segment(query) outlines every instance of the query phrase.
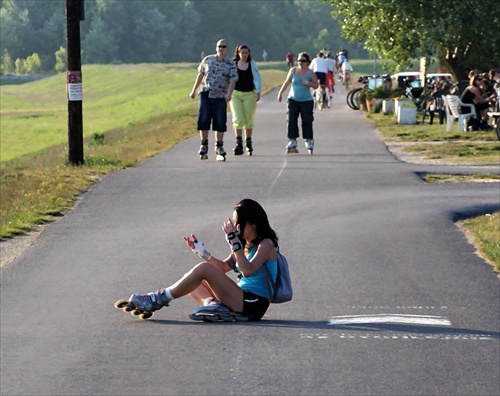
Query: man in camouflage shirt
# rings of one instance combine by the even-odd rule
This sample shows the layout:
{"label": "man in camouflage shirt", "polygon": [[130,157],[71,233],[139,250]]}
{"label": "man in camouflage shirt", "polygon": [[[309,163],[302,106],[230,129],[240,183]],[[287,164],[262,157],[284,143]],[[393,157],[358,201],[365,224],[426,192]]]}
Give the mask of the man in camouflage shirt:
{"label": "man in camouflage shirt", "polygon": [[235,84],[238,79],[238,73],[235,63],[227,56],[228,48],[227,40],[222,39],[217,42],[217,54],[206,56],[201,62],[198,68],[198,74],[191,92],[190,97],[194,99],[198,88],[201,83],[201,89],[199,93],[200,98],[197,127],[200,132],[201,146],[199,152],[201,159],[206,159],[208,150],[208,135],[211,128],[215,131],[216,145],[216,154],[225,158],[226,153],[223,147],[223,142],[224,134],[227,130],[227,104],[231,99]]}

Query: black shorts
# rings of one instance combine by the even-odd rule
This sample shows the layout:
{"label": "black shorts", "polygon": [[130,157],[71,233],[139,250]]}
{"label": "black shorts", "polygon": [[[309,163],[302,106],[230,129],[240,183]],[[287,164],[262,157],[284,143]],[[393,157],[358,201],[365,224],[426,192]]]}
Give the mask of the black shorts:
{"label": "black shorts", "polygon": [[265,297],[259,296],[251,292],[245,291],[243,290],[244,295],[243,298],[243,314],[247,315],[251,321],[257,321],[261,319],[264,315],[268,308],[270,304],[269,300]]}
{"label": "black shorts", "polygon": [[318,79],[320,85],[325,85],[326,83],[326,73],[322,72],[315,72],[316,75]]}

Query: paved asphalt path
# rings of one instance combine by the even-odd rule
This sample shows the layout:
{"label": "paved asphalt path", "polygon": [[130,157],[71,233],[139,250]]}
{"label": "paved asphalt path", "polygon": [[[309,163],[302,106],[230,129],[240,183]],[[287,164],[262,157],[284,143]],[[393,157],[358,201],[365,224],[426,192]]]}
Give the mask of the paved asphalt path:
{"label": "paved asphalt path", "polygon": [[[334,109],[315,113],[315,154],[307,155],[300,140],[300,155],[285,156],[285,103],[277,104],[275,91],[258,104],[253,157],[228,155],[227,163],[216,163],[211,134],[209,161],[198,160],[198,138],[189,139],[137,167],[109,175],[82,197],[74,210],[43,233],[35,245],[1,273],[1,395],[441,395],[499,395],[500,389],[499,278],[477,254],[453,222],[460,216],[491,212],[500,208],[499,183],[425,184],[418,172],[439,171],[478,172],[484,169],[406,164],[395,158],[377,137],[372,125],[359,113],[346,107],[344,92],[335,94]],[[191,321],[188,316],[196,307],[188,297],[176,301],[145,322],[113,308],[114,300],[171,284],[198,261],[181,239],[193,231],[218,258],[229,254],[220,225],[232,214],[232,205],[246,196],[257,200],[265,207],[291,265],[295,294],[293,302],[272,306],[261,322],[211,324]],[[230,152],[235,138],[227,134],[226,147]]]}

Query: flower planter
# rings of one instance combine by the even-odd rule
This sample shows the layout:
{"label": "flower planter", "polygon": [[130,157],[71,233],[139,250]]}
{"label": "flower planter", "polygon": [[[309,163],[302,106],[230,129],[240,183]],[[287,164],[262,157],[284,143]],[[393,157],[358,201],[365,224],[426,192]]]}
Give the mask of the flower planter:
{"label": "flower planter", "polygon": [[382,107],[383,99],[378,98],[374,98],[373,100],[374,102],[374,107],[373,111],[379,113],[382,109]]}
{"label": "flower planter", "polygon": [[395,109],[395,101],[391,100],[383,100],[382,105],[382,110],[385,115],[394,113]]}
{"label": "flower planter", "polygon": [[372,99],[368,99],[367,97],[366,102],[366,107],[368,112],[373,112],[374,106],[374,100]]}
{"label": "flower planter", "polygon": [[416,124],[416,117],[417,111],[416,107],[412,105],[411,107],[409,106],[399,106],[398,117],[398,123],[401,124]]}
{"label": "flower planter", "polygon": [[402,107],[406,107],[413,106],[413,102],[411,100],[407,99],[397,99],[394,104],[395,108],[395,115],[397,120],[399,117],[399,109]]}

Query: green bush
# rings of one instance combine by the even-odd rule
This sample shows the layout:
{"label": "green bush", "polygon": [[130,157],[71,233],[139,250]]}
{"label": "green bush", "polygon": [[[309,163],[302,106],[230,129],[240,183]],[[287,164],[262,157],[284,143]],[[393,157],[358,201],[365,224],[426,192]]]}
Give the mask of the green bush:
{"label": "green bush", "polygon": [[386,86],[382,85],[377,87],[373,90],[373,98],[382,99],[386,99],[390,98],[393,93],[393,90],[390,88]]}

